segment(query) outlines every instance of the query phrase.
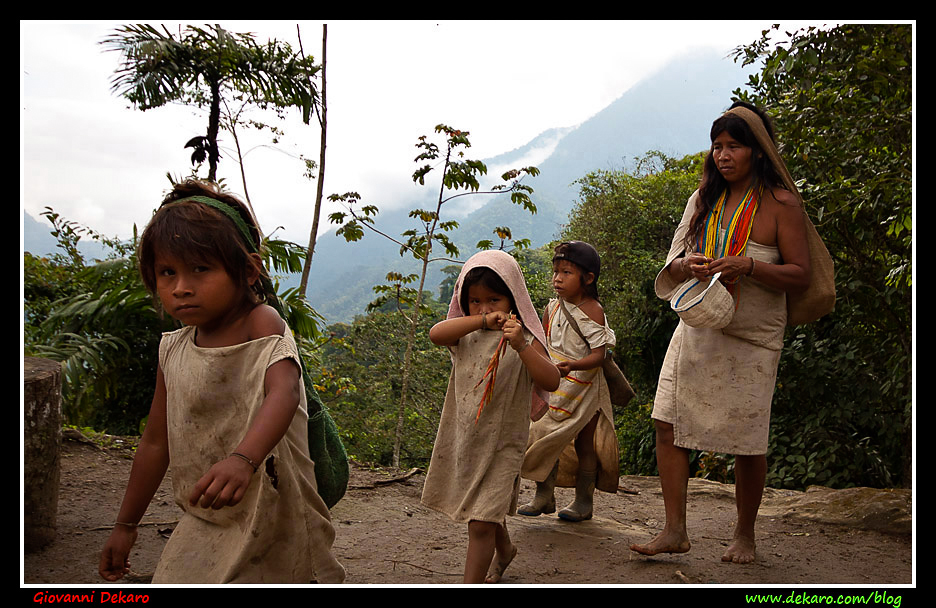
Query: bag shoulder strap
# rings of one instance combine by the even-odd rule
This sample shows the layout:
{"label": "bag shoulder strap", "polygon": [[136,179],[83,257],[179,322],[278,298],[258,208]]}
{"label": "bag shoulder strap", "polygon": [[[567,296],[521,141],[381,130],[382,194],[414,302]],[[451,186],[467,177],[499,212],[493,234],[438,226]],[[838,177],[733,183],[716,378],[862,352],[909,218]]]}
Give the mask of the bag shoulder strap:
{"label": "bag shoulder strap", "polygon": [[592,351],[591,347],[588,341],[583,334],[575,320],[567,309],[562,298],[558,298],[559,306],[568,322],[573,329],[582,339],[585,343],[590,353]]}

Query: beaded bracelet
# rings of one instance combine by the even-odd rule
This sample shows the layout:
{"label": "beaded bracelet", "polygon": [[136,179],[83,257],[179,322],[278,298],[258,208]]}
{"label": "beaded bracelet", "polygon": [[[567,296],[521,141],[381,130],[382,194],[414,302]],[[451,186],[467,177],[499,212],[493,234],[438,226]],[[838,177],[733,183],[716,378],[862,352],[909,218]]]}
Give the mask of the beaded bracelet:
{"label": "beaded bracelet", "polygon": [[244,455],[237,452],[232,452],[231,455],[239,458],[243,460],[249,464],[253,469],[255,473],[258,469],[258,465],[253,462],[250,458]]}
{"label": "beaded bracelet", "polygon": [[132,528],[136,528],[140,525],[138,523],[134,523],[126,522],[115,521],[113,525],[121,525],[126,526]]}

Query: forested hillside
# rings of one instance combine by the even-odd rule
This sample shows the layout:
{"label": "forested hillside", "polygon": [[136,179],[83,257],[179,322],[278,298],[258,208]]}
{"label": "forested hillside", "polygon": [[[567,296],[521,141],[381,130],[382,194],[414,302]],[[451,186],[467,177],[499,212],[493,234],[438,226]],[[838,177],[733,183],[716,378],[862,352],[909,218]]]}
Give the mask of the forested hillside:
{"label": "forested hillside", "polygon": [[[521,148],[482,161],[489,167],[488,181],[497,181],[501,168],[512,168],[544,147],[552,151],[542,162],[535,162],[541,173],[523,180],[534,189],[535,215],[505,201],[505,196],[476,197],[469,206],[470,214],[456,209],[446,217],[459,221],[459,228],[451,237],[460,248],[462,261],[474,253],[477,241],[492,238],[492,230],[498,226],[509,226],[516,238],[529,239],[535,248],[553,240],[565,225],[579,192],[575,182],[592,169],[634,169],[636,159],[650,150],[658,150],[670,156],[681,156],[706,148],[709,117],[717,115],[729,106],[731,93],[754,69],[727,60],[713,50],[683,55],[629,89],[611,105],[579,125],[548,131]],[[312,267],[316,282],[306,295],[313,307],[330,321],[349,321],[362,312],[372,298],[370,286],[382,280],[388,269],[403,272],[413,272],[409,259],[400,257],[396,246],[380,236],[368,232],[359,242],[349,243],[329,232],[319,238]],[[381,210],[374,223],[385,234],[398,235],[411,226],[407,212],[424,204],[424,200],[387,201],[374,194],[362,193],[362,202],[379,206]],[[437,266],[429,277],[433,290],[445,276]],[[469,131],[471,125],[453,125]],[[283,284],[294,284],[287,278]]]}

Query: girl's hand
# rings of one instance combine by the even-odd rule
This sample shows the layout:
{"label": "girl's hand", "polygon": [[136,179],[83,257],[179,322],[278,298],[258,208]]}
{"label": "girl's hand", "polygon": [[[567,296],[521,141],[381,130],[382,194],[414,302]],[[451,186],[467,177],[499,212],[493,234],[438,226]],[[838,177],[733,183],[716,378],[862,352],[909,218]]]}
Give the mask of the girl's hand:
{"label": "girl's hand", "polygon": [[558,369],[561,377],[566,377],[572,370],[570,361],[560,361],[555,364]]}
{"label": "girl's hand", "polygon": [[116,524],[101,554],[99,564],[99,573],[106,581],[117,581],[129,572],[130,568],[129,553],[137,538],[137,531],[135,527]]}
{"label": "girl's hand", "polygon": [[[514,350],[518,352],[527,346],[526,341],[523,335],[523,327],[521,322],[517,318],[509,317],[502,323],[504,335]],[[500,315],[505,313],[491,313]]]}
{"label": "girl's hand", "polygon": [[230,456],[210,467],[209,471],[195,484],[189,499],[190,505],[205,508],[220,509],[226,506],[235,506],[243,498],[250,483],[254,470],[248,462],[236,456]]}
{"label": "girl's hand", "polygon": [[506,323],[510,317],[508,314],[500,311],[496,311],[485,314],[485,328],[493,330],[499,330],[504,328]]}

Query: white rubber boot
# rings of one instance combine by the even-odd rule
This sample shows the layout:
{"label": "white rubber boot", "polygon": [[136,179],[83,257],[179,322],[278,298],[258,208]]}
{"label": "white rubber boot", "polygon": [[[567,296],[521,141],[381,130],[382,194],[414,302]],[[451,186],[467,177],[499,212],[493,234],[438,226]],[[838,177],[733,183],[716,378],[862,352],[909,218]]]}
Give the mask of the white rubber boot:
{"label": "white rubber boot", "polygon": [[597,471],[579,471],[576,479],[575,498],[573,502],[558,513],[558,517],[568,521],[577,522],[587,520],[592,518],[593,508],[593,496]]}
{"label": "white rubber boot", "polygon": [[518,514],[529,516],[537,516],[541,514],[547,514],[556,512],[556,505],[554,491],[558,466],[558,460],[544,482],[536,482],[536,492],[532,501],[519,507],[517,511]]}

